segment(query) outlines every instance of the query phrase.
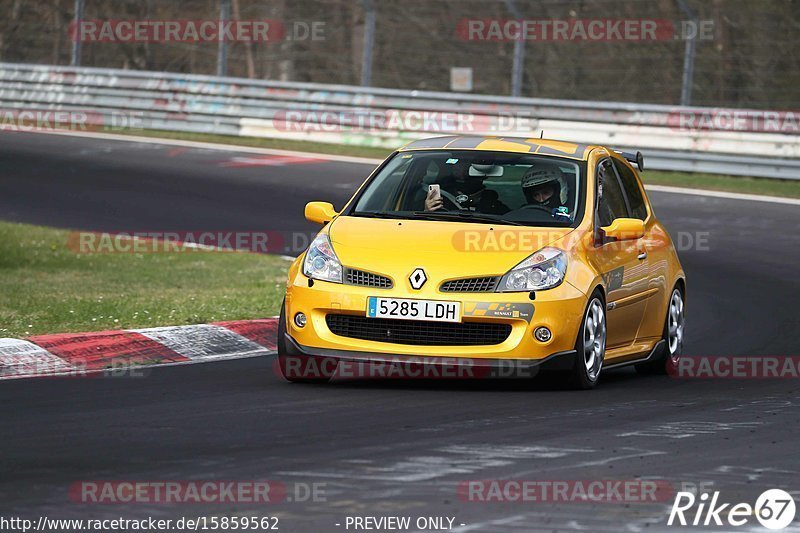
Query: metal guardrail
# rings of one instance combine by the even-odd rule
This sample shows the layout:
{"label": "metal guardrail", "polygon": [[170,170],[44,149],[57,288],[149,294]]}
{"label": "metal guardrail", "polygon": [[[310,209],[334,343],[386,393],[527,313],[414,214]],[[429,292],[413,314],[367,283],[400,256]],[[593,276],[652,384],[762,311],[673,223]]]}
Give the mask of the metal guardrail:
{"label": "metal guardrail", "polygon": [[506,97],[284,82],[155,72],[0,63],[0,109],[7,112],[60,110],[86,114],[88,127],[113,130],[127,125],[136,128],[278,138],[393,148],[413,139],[451,133],[538,137],[543,129],[545,137],[645,151],[647,168],[800,180],[800,135],[757,131],[689,130],[679,127],[681,116],[710,116],[721,111],[708,108]]}

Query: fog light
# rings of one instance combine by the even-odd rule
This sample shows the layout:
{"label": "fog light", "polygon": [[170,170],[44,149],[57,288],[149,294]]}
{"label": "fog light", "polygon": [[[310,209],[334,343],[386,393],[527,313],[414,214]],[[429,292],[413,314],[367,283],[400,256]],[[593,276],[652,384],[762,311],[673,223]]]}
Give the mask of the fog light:
{"label": "fog light", "polygon": [[294,322],[297,327],[302,328],[306,325],[307,321],[306,315],[304,313],[300,312],[294,316]]}
{"label": "fog light", "polygon": [[541,327],[536,328],[534,332],[534,336],[538,341],[543,342],[547,342],[551,339],[552,335],[551,331],[546,327],[541,326]]}

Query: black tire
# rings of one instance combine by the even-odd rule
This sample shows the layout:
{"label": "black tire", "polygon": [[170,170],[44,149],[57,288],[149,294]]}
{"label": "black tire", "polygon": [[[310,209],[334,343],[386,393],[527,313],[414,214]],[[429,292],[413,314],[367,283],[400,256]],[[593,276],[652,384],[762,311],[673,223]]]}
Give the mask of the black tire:
{"label": "black tire", "polygon": [[276,373],[286,380],[293,383],[311,383],[320,384],[329,382],[336,370],[336,362],[331,359],[312,356],[296,355],[287,354],[285,335],[286,330],[285,299],[281,306],[277,335],[277,356],[275,366]]}
{"label": "black tire", "polygon": [[[606,323],[606,307],[602,292],[596,289],[589,298],[577,337],[575,346],[576,356],[570,378],[570,383],[573,388],[581,390],[593,389],[598,384],[604,360],[607,334]],[[590,357],[586,342],[592,345],[592,354]],[[587,323],[591,316],[593,326],[587,329]],[[599,333],[600,339],[596,338]],[[599,320],[594,319],[599,316]]]}
{"label": "black tire", "polygon": [[[663,375],[671,373],[676,369],[683,350],[683,328],[685,327],[684,304],[685,300],[683,291],[680,285],[676,285],[673,289],[667,307],[662,334],[662,343],[658,350],[649,361],[635,365],[636,371],[642,375]],[[676,295],[680,298],[679,323],[680,331],[677,335],[677,338],[671,334],[670,328],[672,315],[671,314],[673,303]]]}

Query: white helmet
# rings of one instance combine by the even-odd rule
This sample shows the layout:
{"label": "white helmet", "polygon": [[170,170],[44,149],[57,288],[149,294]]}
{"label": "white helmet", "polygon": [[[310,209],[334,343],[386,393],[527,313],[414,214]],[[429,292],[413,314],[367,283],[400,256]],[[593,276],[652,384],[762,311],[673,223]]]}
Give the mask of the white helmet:
{"label": "white helmet", "polygon": [[521,184],[523,189],[539,186],[548,183],[553,182],[557,183],[560,194],[560,200],[563,205],[568,201],[568,193],[565,174],[558,166],[554,165],[543,164],[533,166],[526,172],[522,179]]}

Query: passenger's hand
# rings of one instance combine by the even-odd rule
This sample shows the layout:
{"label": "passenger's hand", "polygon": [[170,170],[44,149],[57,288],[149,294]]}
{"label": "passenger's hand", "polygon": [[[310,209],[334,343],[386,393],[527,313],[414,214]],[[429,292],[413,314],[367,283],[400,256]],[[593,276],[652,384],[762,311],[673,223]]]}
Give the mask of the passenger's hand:
{"label": "passenger's hand", "polygon": [[433,190],[429,190],[426,197],[425,202],[425,211],[435,211],[443,208],[443,201],[441,196],[435,197]]}

